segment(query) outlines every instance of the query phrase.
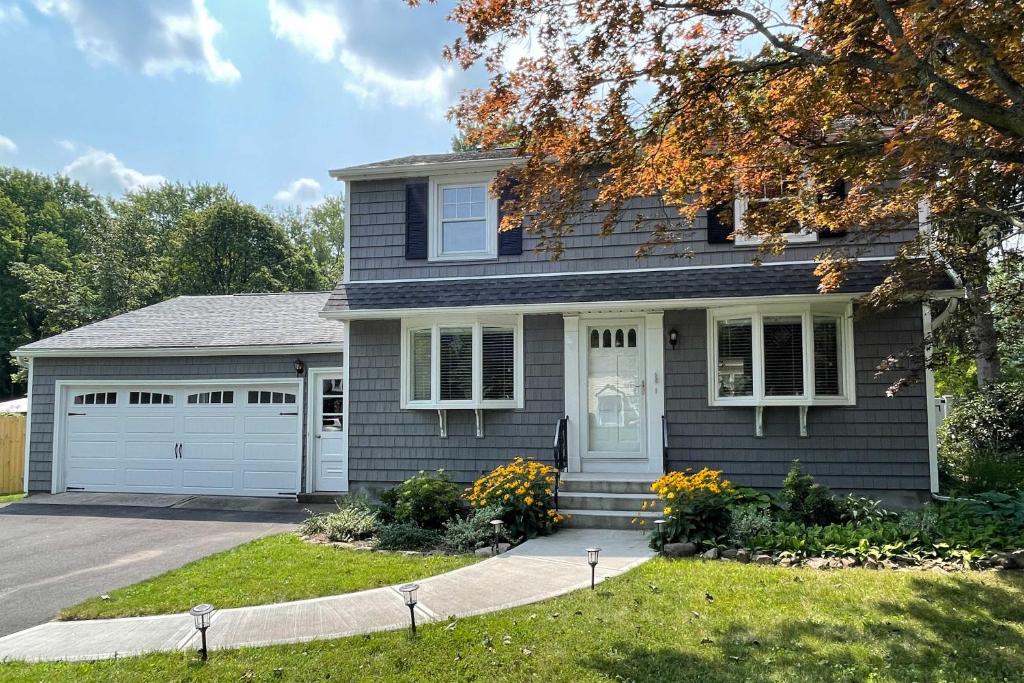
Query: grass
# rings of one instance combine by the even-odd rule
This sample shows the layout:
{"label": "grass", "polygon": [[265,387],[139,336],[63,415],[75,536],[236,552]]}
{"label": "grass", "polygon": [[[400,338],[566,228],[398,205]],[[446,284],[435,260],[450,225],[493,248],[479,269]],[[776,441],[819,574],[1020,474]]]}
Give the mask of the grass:
{"label": "grass", "polygon": [[6,504],[15,502],[25,497],[25,493],[11,493],[9,494],[0,494],[0,505]]}
{"label": "grass", "polygon": [[414,556],[343,549],[306,543],[292,532],[265,537],[196,561],[148,580],[111,592],[108,599],[93,598],[62,611],[58,618],[68,620],[148,615],[186,611],[197,602],[209,602],[220,608],[265,604],[344,593],[390,585],[448,571],[472,563],[477,558],[470,556]]}
{"label": "grass", "polygon": [[823,572],[723,563],[656,560],[598,587],[542,603],[446,624],[424,625],[414,640],[404,632],[382,633],[324,642],[214,652],[204,665],[189,651],[94,663],[0,664],[0,680],[12,681],[376,681],[766,681],[1020,681],[1024,671],[1024,575],[1005,573],[946,574],[855,570]]}

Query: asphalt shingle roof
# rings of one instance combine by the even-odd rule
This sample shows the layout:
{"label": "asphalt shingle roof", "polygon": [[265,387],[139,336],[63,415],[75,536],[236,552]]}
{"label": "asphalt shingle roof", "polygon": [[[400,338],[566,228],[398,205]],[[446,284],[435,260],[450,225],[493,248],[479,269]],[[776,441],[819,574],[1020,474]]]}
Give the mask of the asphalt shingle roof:
{"label": "asphalt shingle roof", "polygon": [[330,294],[326,292],[308,293],[250,294],[215,296],[183,296],[91,324],[23,346],[19,351],[60,350],[97,350],[167,348],[202,348],[320,344],[342,342],[343,324],[318,317]]}
{"label": "asphalt shingle roof", "polygon": [[[704,298],[736,298],[781,295],[816,294],[820,279],[813,274],[813,263],[742,268],[656,270],[603,274],[575,274],[560,276],[535,276],[382,283],[341,283],[330,296],[324,311],[338,313],[395,309],[420,309],[504,305],[617,302]],[[889,262],[861,262],[847,276],[838,293],[867,293],[889,274]],[[935,283],[937,288],[952,287],[952,282]]]}
{"label": "asphalt shingle roof", "polygon": [[507,159],[517,157],[515,148],[500,148],[498,149],[481,151],[477,150],[437,154],[417,155],[411,155],[390,159],[345,167],[333,170],[332,173],[345,173],[354,171],[403,166],[411,166],[426,164],[497,159]]}

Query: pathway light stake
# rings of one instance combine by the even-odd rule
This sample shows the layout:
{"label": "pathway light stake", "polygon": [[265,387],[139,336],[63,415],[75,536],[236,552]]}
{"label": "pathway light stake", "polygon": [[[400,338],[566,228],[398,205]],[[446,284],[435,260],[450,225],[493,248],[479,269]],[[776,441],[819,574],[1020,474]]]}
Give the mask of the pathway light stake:
{"label": "pathway light stake", "polygon": [[595,588],[596,567],[598,563],[598,558],[601,548],[587,548],[587,554],[588,564],[590,565],[592,574],[591,586],[592,590]]}
{"label": "pathway light stake", "polygon": [[411,583],[400,586],[398,590],[403,596],[405,604],[410,608],[411,630],[412,635],[416,635],[415,607],[417,603],[417,598],[418,584]]}
{"label": "pathway light stake", "polygon": [[500,519],[495,519],[490,522],[494,530],[494,538],[492,544],[492,556],[495,556],[499,554],[499,546],[502,529],[504,522]]}
{"label": "pathway light stake", "polygon": [[208,655],[206,632],[210,625],[214,608],[212,605],[203,603],[195,606],[190,610],[190,615],[194,617],[195,627],[201,634],[201,645],[200,654],[203,661],[207,661]]}
{"label": "pathway light stake", "polygon": [[659,552],[664,553],[665,537],[664,530],[668,520],[662,519],[654,520],[655,529],[656,527],[659,547]]}

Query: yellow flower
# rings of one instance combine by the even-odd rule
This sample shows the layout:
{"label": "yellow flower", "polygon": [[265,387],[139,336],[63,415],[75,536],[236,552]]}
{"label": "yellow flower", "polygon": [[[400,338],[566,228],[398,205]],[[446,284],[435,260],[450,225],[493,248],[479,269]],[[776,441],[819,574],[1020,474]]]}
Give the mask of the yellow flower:
{"label": "yellow flower", "polygon": [[527,506],[531,506],[533,504],[534,500],[531,496],[527,496],[524,500],[524,501]]}
{"label": "yellow flower", "polygon": [[666,497],[669,501],[670,500],[674,499],[675,495],[673,492],[669,492]]}
{"label": "yellow flower", "polygon": [[663,513],[666,515],[671,515],[672,512],[672,508],[670,507],[666,507],[665,509],[664,507]]}

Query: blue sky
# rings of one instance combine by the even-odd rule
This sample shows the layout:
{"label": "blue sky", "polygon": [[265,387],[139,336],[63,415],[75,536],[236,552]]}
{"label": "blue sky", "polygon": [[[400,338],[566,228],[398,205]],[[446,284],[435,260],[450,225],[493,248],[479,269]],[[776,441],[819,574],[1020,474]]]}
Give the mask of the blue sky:
{"label": "blue sky", "polygon": [[0,117],[0,164],[71,175],[102,193],[113,194],[167,180],[224,182],[243,199],[257,204],[309,204],[340,189],[326,174],[330,168],[414,153],[447,151],[454,128],[443,115],[462,88],[483,83],[480,73],[466,73],[441,59],[440,49],[460,32],[458,26],[444,20],[451,2],[411,9],[399,0],[0,0],[0,61],[5,71]]}

